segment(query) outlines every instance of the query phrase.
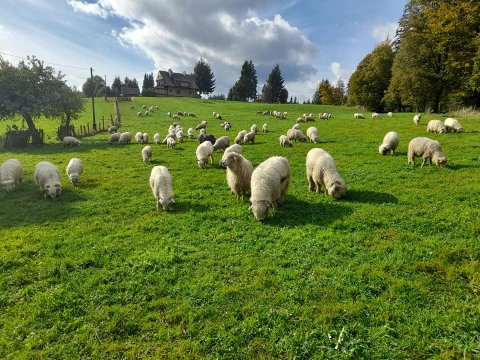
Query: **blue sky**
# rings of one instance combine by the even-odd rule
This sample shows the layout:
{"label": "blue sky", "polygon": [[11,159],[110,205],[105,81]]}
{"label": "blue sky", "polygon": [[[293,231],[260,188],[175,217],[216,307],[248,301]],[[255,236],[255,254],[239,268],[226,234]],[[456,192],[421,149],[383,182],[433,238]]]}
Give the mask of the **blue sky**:
{"label": "blue sky", "polygon": [[341,77],[347,81],[361,59],[389,34],[393,37],[406,0],[295,0],[285,1],[263,0],[63,0],[3,0],[0,15],[0,55],[14,64],[28,55],[34,55],[65,74],[69,85],[80,87],[93,69],[95,74],[107,77],[107,84],[111,84],[115,76],[135,78],[141,83],[144,74],[169,69],[178,72],[192,72],[196,61],[203,56],[211,65],[216,81],[215,93],[226,93],[238,78],[243,61],[251,59],[256,66],[260,90],[274,64],[279,64],[289,93],[301,100],[310,99],[319,80],[328,79],[334,83]]}

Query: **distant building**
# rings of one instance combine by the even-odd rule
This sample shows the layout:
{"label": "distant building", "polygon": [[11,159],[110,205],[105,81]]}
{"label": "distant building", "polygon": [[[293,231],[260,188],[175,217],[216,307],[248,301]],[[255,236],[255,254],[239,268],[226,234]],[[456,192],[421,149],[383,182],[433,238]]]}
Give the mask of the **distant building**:
{"label": "distant building", "polygon": [[199,89],[196,83],[194,74],[178,73],[173,73],[171,69],[167,71],[159,70],[156,81],[157,84],[155,88],[156,94],[159,96],[186,97],[195,97],[197,98],[201,96],[198,92]]}
{"label": "distant building", "polygon": [[123,87],[122,85],[121,89],[120,96],[124,97],[133,96],[139,96],[140,94],[140,92],[138,88],[132,87]]}

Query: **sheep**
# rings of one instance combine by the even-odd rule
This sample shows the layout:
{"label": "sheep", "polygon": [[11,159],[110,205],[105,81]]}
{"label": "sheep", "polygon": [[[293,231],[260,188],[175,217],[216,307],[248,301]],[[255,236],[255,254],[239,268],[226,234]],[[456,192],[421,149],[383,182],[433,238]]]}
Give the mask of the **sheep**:
{"label": "sheep", "polygon": [[307,140],[307,139],[301,130],[295,129],[289,129],[287,132],[287,136],[290,140],[301,141],[303,142]]}
{"label": "sheep", "polygon": [[443,152],[441,146],[439,142],[425,137],[416,137],[409,142],[407,156],[409,165],[415,165],[415,157],[422,157],[423,161],[421,167],[423,167],[426,163],[428,159],[431,166],[433,162],[438,166],[444,167],[447,163],[447,158]]}
{"label": "sheep", "polygon": [[220,149],[224,150],[228,147],[230,146],[230,138],[227,136],[223,136],[217,139],[216,140],[213,146],[213,149],[216,150]]}
{"label": "sheep", "polygon": [[120,139],[121,133],[115,133],[111,134],[107,142],[109,144],[118,143],[119,139]]}
{"label": "sheep", "polygon": [[137,142],[137,143],[141,144],[143,141],[143,133],[139,132],[137,132],[135,136],[135,138]]}
{"label": "sheep", "polygon": [[399,143],[399,137],[396,131],[390,131],[384,136],[382,144],[379,147],[379,152],[381,155],[385,155],[389,152],[393,155]]}
{"label": "sheep", "polygon": [[144,144],[148,144],[148,139],[149,141],[148,137],[148,133],[143,133],[143,142]]}
{"label": "sheep", "polygon": [[189,139],[193,139],[194,137],[194,132],[193,128],[189,128],[187,132],[188,136]]}
{"label": "sheep", "polygon": [[327,120],[331,118],[332,114],[331,116],[331,113],[327,113],[325,112],[323,113],[319,113],[319,119]]}
{"label": "sheep", "polygon": [[311,114],[308,116],[304,117],[305,122],[314,122],[315,120],[315,119]]}
{"label": "sheep", "polygon": [[156,201],[156,208],[158,212],[160,206],[166,211],[170,210],[175,203],[173,189],[173,185],[172,178],[167,168],[163,166],[156,166],[152,168],[150,177],[149,182],[153,195]]}
{"label": "sheep", "polygon": [[225,128],[223,129],[227,131],[231,129],[231,123],[229,122],[225,122],[223,128]]}
{"label": "sheep", "polygon": [[172,113],[171,112],[167,112],[167,115],[168,117],[172,117]]}
{"label": "sheep", "polygon": [[214,116],[212,117],[216,117],[217,113],[218,112],[213,111],[212,115]]}
{"label": "sheep", "polygon": [[221,114],[217,113],[215,116],[216,119],[221,120],[222,120],[222,118]]}
{"label": "sheep", "polygon": [[268,133],[268,124],[266,123],[264,123],[262,127],[262,132],[264,133]]}
{"label": "sheep", "polygon": [[251,195],[250,199],[251,205],[250,207],[256,219],[262,220],[267,217],[270,207],[275,208],[283,203],[285,194],[287,193],[291,176],[291,171],[289,163],[285,157],[273,156],[261,163],[253,172],[251,178]]}
{"label": "sheep", "polygon": [[257,124],[253,124],[250,129],[251,132],[255,133],[256,136],[258,129],[258,128]]}
{"label": "sheep", "polygon": [[121,134],[120,135],[118,142],[120,144],[129,144],[131,141],[131,134],[130,132],[126,132]]}
{"label": "sheep", "polygon": [[196,117],[196,114],[192,112],[188,112],[187,116],[188,115],[190,117]]}
{"label": "sheep", "polygon": [[160,135],[159,133],[155,133],[153,136],[154,143],[158,145],[159,143],[160,145]]}
{"label": "sheep", "polygon": [[241,145],[237,144],[234,144],[226,148],[219,163],[219,166],[222,166],[222,162],[225,160],[229,153],[234,152],[232,153],[242,154],[242,149]]}
{"label": "sheep", "polygon": [[243,155],[233,152],[229,152],[225,159],[221,162],[221,166],[227,168],[226,177],[227,183],[232,193],[236,195],[237,199],[247,194],[250,190],[251,177],[253,170],[253,166],[251,162],[243,157]]}
{"label": "sheep", "polygon": [[136,113],[136,116],[139,117],[143,116],[143,112],[141,111],[140,111]]}
{"label": "sheep", "polygon": [[376,112],[373,112],[371,115],[372,119],[377,119],[381,118],[380,114]]}
{"label": "sheep", "polygon": [[297,117],[296,121],[297,123],[301,122],[305,122],[305,120],[306,122],[305,117],[301,116],[302,117]]}
{"label": "sheep", "polygon": [[293,129],[301,130],[300,129],[300,124],[297,123],[293,125],[292,128]]}
{"label": "sheep", "polygon": [[184,138],[184,133],[182,129],[178,130],[177,129],[176,136],[176,137],[180,143],[182,143]]}
{"label": "sheep", "polygon": [[309,127],[306,132],[306,135],[310,142],[317,143],[319,142],[318,131],[319,130],[315,127]]}
{"label": "sheep", "polygon": [[150,162],[152,157],[152,147],[148,145],[144,147],[141,152],[143,162],[146,163]]}
{"label": "sheep", "polygon": [[421,116],[421,114],[417,114],[413,117],[413,121],[415,125],[418,125],[421,119],[422,114]]}
{"label": "sheep", "polygon": [[186,114],[184,112],[180,111],[178,111],[177,114],[179,116],[183,116]]}
{"label": "sheep", "polygon": [[147,116],[149,115],[149,111],[148,110],[144,112],[144,115]]}
{"label": "sheep", "polygon": [[17,184],[21,184],[23,180],[23,168],[19,160],[15,159],[9,159],[4,161],[0,167],[0,183],[4,190],[7,192],[13,191]]}
{"label": "sheep", "polygon": [[442,121],[438,120],[430,120],[427,125],[427,132],[440,133],[446,133],[447,131]]}
{"label": "sheep", "polygon": [[323,187],[325,196],[329,195],[337,199],[341,198],[345,195],[347,188],[346,184],[339,174],[337,168],[334,158],[324,150],[320,148],[314,148],[307,153],[306,162],[306,174],[309,185],[309,190],[312,191],[320,192]]}
{"label": "sheep", "polygon": [[196,126],[196,130],[203,129],[205,129],[207,126],[207,121],[201,121],[201,123],[200,123]]}
{"label": "sheep", "polygon": [[254,144],[255,136],[255,132],[251,131],[253,132],[246,133],[244,136],[243,140],[243,144],[247,144],[249,143]]}
{"label": "sheep", "polygon": [[391,111],[387,113],[388,118],[389,117],[393,117],[393,113]]}
{"label": "sheep", "polygon": [[155,107],[154,106],[150,106],[148,110],[150,111],[148,112],[154,112],[155,111]]}
{"label": "sheep", "polygon": [[66,169],[66,173],[70,180],[74,186],[78,183],[83,172],[83,163],[81,159],[77,158],[72,158],[67,165]]}
{"label": "sheep", "polygon": [[142,105],[142,109],[146,109],[147,107],[147,105]]}
{"label": "sheep", "polygon": [[208,141],[205,141],[198,146],[196,150],[196,157],[199,168],[203,168],[208,162],[210,159],[210,163],[213,163],[214,159],[214,154],[213,156],[214,151],[212,143]]}
{"label": "sheep", "polygon": [[77,139],[75,137],[69,136],[65,136],[62,141],[63,148],[64,147],[69,146],[67,147],[74,146],[79,146],[81,142]]}
{"label": "sheep", "polygon": [[62,190],[61,186],[60,175],[58,170],[56,166],[50,162],[46,161],[42,161],[37,164],[35,168],[34,174],[34,178],[35,184],[39,187],[40,191],[44,193],[44,197],[53,199],[60,195]]}
{"label": "sheep", "polygon": [[354,118],[357,119],[363,119],[365,118],[363,114],[359,113],[354,113]]}
{"label": "sheep", "polygon": [[280,145],[283,147],[289,147],[293,146],[293,145],[290,140],[286,135],[281,135],[279,138]]}
{"label": "sheep", "polygon": [[167,144],[167,142],[169,138],[174,138],[172,139],[176,140],[176,134],[171,132],[169,133],[168,133],[164,139],[163,138],[162,144]]}
{"label": "sheep", "polygon": [[173,148],[171,149],[175,148],[176,144],[176,142],[174,138],[170,137],[167,140],[166,145],[167,143],[167,148]]}
{"label": "sheep", "polygon": [[206,130],[203,128],[199,130],[199,134],[207,135],[206,134]]}
{"label": "sheep", "polygon": [[451,118],[447,118],[446,120],[445,118],[444,125],[445,127],[447,132],[463,132],[464,130],[464,129],[457,119]]}
{"label": "sheep", "polygon": [[207,141],[211,143],[213,147],[213,144],[215,144],[216,140],[215,136],[211,134],[205,135],[207,134],[201,133],[198,138],[197,137],[199,143],[202,143]]}
{"label": "sheep", "polygon": [[118,129],[118,127],[116,126],[110,126],[107,131],[110,133],[116,133]]}
{"label": "sheep", "polygon": [[247,130],[243,130],[239,132],[238,133],[234,141],[235,144],[241,144],[239,143],[243,142],[244,135],[247,133]]}
{"label": "sheep", "polygon": [[173,115],[172,118],[174,120],[178,120],[179,122],[180,118],[178,115]]}

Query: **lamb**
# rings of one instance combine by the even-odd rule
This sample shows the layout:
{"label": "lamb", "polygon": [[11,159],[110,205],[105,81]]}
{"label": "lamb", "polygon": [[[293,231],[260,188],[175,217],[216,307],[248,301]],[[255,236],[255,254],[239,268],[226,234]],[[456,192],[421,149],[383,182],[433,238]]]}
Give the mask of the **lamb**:
{"label": "lamb", "polygon": [[446,133],[447,131],[442,121],[438,120],[430,120],[427,125],[427,132],[440,133]]}
{"label": "lamb", "polygon": [[357,119],[363,119],[365,118],[363,114],[359,113],[354,113],[354,118]]}
{"label": "lamb", "polygon": [[287,132],[287,136],[290,140],[306,141],[307,139],[301,130],[295,129],[289,129]]}
{"label": "lamb", "polygon": [[110,126],[107,131],[110,133],[116,133],[118,129],[118,127],[116,126]]}
{"label": "lamb", "polygon": [[196,157],[199,168],[203,168],[208,162],[210,159],[210,163],[213,163],[214,159],[213,155],[214,151],[212,143],[208,141],[205,141],[198,146],[196,150]]}
{"label": "lamb", "polygon": [[201,128],[205,129],[207,126],[207,121],[201,121],[201,123],[200,123],[196,126],[196,130],[203,129]]}
{"label": "lamb", "polygon": [[441,146],[439,142],[425,137],[418,137],[411,140],[408,146],[408,153],[407,151],[408,163],[410,165],[415,165],[415,157],[422,157],[423,161],[421,167],[423,167],[426,163],[428,159],[431,166],[433,162],[438,166],[444,167],[447,163],[447,158],[443,152]]}
{"label": "lamb", "polygon": [[421,119],[422,114],[421,116],[421,114],[417,114],[413,117],[413,121],[415,125],[418,125]]}
{"label": "lamb", "polygon": [[261,163],[253,172],[251,178],[251,196],[250,200],[251,204],[251,209],[256,219],[261,220],[266,218],[271,207],[275,209],[279,205],[283,203],[285,194],[287,193],[291,176],[291,171],[289,163],[285,157],[273,156]]}
{"label": "lamb", "polygon": [[193,128],[189,128],[187,132],[188,136],[189,139],[193,139],[194,137],[194,132]]}
{"label": "lamb", "polygon": [[216,150],[220,149],[224,150],[228,147],[230,146],[230,140],[228,136],[222,136],[216,140],[213,146],[213,149]]}
{"label": "lamb", "polygon": [[75,138],[76,137],[69,136],[65,136],[62,141],[63,148],[64,147],[68,146],[68,147],[72,146],[76,146],[80,145],[81,141]]}
{"label": "lamb", "polygon": [[144,147],[141,152],[143,162],[146,163],[150,162],[152,157],[152,147],[148,145]]}
{"label": "lamb", "polygon": [[160,145],[160,135],[159,133],[155,133],[153,136],[154,143],[158,145],[159,143]]}
{"label": "lamb", "polygon": [[306,135],[310,142],[317,143],[319,142],[318,131],[319,130],[315,127],[309,127],[306,132]]}
{"label": "lamb", "polygon": [[267,133],[268,131],[268,124],[266,123],[264,123],[262,127],[262,131],[263,133]]}
{"label": "lamb", "polygon": [[381,155],[385,155],[389,152],[393,155],[399,143],[399,137],[397,133],[398,132],[392,131],[386,134],[381,145],[379,147],[379,152]]}
{"label": "lamb", "polygon": [[180,143],[183,143],[184,135],[183,129],[179,128],[181,129],[177,130],[176,135],[175,133],[176,137]]}
{"label": "lamb", "polygon": [[167,148],[173,148],[171,149],[175,148],[176,144],[176,142],[174,138],[170,137],[167,140],[166,145],[167,143]]}
{"label": "lamb", "polygon": [[319,192],[323,189],[326,196],[328,195],[338,199],[345,195],[347,187],[344,181],[339,175],[334,158],[324,150],[320,148],[314,148],[309,151],[306,158],[306,174],[309,185],[309,190]]}
{"label": "lamb", "polygon": [[159,210],[160,206],[166,211],[170,210],[175,203],[173,191],[173,185],[172,178],[167,168],[163,166],[156,166],[152,168],[150,177],[149,181],[152,192],[154,197],[156,201],[156,209]]}
{"label": "lamb", "polygon": [[139,142],[139,144],[143,142],[143,133],[139,132],[137,132],[135,136],[135,138],[137,142],[138,144]]}
{"label": "lamb", "polygon": [[81,159],[77,158],[71,158],[66,168],[66,173],[70,180],[74,186],[78,183],[83,172],[83,163]]}
{"label": "lamb", "polygon": [[232,153],[242,154],[242,149],[241,145],[237,144],[233,144],[225,149],[224,153],[221,160],[220,161],[219,165],[222,166],[222,162],[225,160],[229,153],[234,152]]}
{"label": "lamb", "polygon": [[180,120],[180,117],[177,115],[173,115],[172,119],[175,120]]}
{"label": "lamb", "polygon": [[155,111],[155,107],[154,106],[150,106],[149,108],[149,112],[154,112]]}
{"label": "lamb", "polygon": [[248,143],[254,144],[255,136],[256,133],[252,131],[253,132],[246,133],[244,136],[243,140],[243,144],[250,144]]}
{"label": "lamb", "polygon": [[13,191],[16,185],[22,183],[23,177],[23,168],[20,162],[16,159],[7,159],[0,167],[0,183],[4,190],[7,192]]}
{"label": "lamb", "polygon": [[239,132],[236,137],[234,141],[235,144],[241,144],[239,143],[243,142],[244,135],[247,133],[247,130],[243,130]]}
{"label": "lamb", "polygon": [[293,146],[293,145],[290,140],[286,135],[281,135],[279,138],[280,145],[283,147],[289,147]]}
{"label": "lamb", "polygon": [[39,186],[40,191],[44,193],[44,197],[53,199],[60,195],[62,190],[59,171],[55,165],[48,161],[44,161],[38,163],[35,168],[34,175],[34,180],[36,185]]}
{"label": "lamb", "polygon": [[447,132],[463,132],[464,130],[464,129],[457,119],[451,118],[447,118],[446,120],[445,118],[444,125],[445,127]]}
{"label": "lamb", "polygon": [[130,132],[126,132],[121,134],[120,135],[118,142],[120,144],[129,144],[131,141],[131,134]]}
{"label": "lamb", "polygon": [[258,129],[258,128],[257,124],[253,124],[250,129],[251,132],[255,133],[256,136]]}
{"label": "lamb", "polygon": [[233,194],[237,195],[237,199],[247,194],[250,190],[251,177],[253,170],[253,166],[251,162],[243,157],[243,155],[233,152],[229,152],[225,159],[221,162],[221,166],[227,168],[226,177],[227,183],[231,190]]}
{"label": "lamb", "polygon": [[107,142],[109,144],[118,143],[119,139],[120,139],[121,133],[115,133],[111,134]]}
{"label": "lamb", "polygon": [[372,119],[377,119],[381,118],[379,113],[375,112],[374,111],[371,115]]}
{"label": "lamb", "polygon": [[143,142],[144,144],[148,144],[148,133],[143,133]]}

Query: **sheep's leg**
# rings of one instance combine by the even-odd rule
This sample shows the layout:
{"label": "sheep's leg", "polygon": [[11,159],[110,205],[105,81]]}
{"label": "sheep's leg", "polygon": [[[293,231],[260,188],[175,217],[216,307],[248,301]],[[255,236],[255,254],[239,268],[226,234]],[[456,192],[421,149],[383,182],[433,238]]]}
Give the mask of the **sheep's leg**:
{"label": "sheep's leg", "polygon": [[313,178],[312,176],[308,176],[309,188],[309,190],[313,192],[315,189],[315,185],[316,185],[314,181],[313,182]]}
{"label": "sheep's leg", "polygon": [[421,167],[424,167],[425,163],[426,165],[427,158],[423,158],[423,161]]}

